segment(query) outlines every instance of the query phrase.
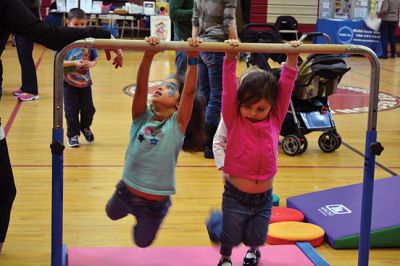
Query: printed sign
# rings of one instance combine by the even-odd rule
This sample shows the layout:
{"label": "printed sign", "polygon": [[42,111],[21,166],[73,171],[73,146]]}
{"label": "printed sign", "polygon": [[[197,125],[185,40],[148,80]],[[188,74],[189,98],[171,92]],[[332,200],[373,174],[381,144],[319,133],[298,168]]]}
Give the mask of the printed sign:
{"label": "printed sign", "polygon": [[325,216],[331,216],[338,215],[349,214],[353,212],[348,208],[342,204],[330,204],[332,205],[327,205],[320,208],[317,210],[320,212]]}
{"label": "printed sign", "polygon": [[171,22],[169,16],[151,16],[150,19],[150,26],[151,36],[155,36],[159,37],[162,41],[169,41],[171,38]]}

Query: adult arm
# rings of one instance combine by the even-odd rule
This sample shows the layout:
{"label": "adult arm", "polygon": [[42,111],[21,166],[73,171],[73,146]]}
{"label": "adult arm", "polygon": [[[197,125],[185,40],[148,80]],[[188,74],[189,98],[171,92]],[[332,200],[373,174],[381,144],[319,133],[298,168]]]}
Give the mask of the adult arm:
{"label": "adult arm", "polygon": [[193,4],[193,8],[192,23],[192,38],[197,38],[199,34],[199,12],[197,4],[197,1],[195,0]]}
{"label": "adult arm", "polygon": [[237,0],[228,0],[230,1],[226,1],[224,9],[224,15],[223,22],[224,26],[228,31],[228,39],[238,39],[237,29],[236,25],[236,21],[235,17],[236,13]]}
{"label": "adult arm", "polygon": [[380,9],[376,14],[379,18],[380,18],[388,13],[389,8],[389,4],[387,0],[384,0]]}
{"label": "adult arm", "polygon": [[[111,34],[109,31],[93,27],[79,28],[56,27],[44,23],[34,16],[32,13],[21,0],[0,0],[0,30],[7,30],[15,34],[17,34],[32,40],[48,48],[55,50],[60,50],[67,45],[77,40],[88,38],[111,38]],[[117,67],[122,66],[122,52],[114,50],[118,54],[113,63]],[[110,51],[106,51],[107,61],[111,58]]]}

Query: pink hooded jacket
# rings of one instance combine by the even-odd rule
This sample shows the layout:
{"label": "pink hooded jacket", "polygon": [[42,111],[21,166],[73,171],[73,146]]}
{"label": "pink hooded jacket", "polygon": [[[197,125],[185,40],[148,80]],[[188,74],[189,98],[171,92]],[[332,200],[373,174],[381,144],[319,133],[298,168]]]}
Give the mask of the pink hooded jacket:
{"label": "pink hooded jacket", "polygon": [[222,107],[222,115],[227,128],[227,143],[226,156],[224,166],[224,172],[232,176],[253,180],[265,180],[273,178],[277,171],[277,156],[279,132],[285,116],[287,112],[294,84],[297,74],[297,69],[283,66],[279,83],[279,90],[274,108],[265,120],[258,122],[252,122],[247,119],[241,117],[237,105],[237,95],[236,60],[227,60],[225,57],[223,68],[223,84]]}

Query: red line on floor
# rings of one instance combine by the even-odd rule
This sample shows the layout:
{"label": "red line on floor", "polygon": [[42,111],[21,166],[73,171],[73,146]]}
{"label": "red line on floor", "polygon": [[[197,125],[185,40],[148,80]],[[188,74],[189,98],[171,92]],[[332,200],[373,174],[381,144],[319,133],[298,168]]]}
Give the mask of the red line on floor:
{"label": "red line on floor", "polygon": [[[280,168],[299,168],[308,169],[312,168],[319,169],[356,169],[365,168],[362,166],[335,166],[337,165],[331,166],[317,166],[312,165],[310,166],[277,166]],[[121,164],[122,165],[71,165],[65,164],[64,167],[67,168],[119,168],[125,167]],[[13,167],[32,168],[49,167],[53,167],[49,164],[44,164],[40,165],[40,164],[35,165],[25,164],[13,164]],[[213,165],[177,165],[177,168],[215,168],[215,166]]]}
{"label": "red line on floor", "polygon": [[19,110],[21,106],[22,101],[17,100],[17,102],[6,124],[4,130],[6,138],[7,136],[12,124],[14,121]]}

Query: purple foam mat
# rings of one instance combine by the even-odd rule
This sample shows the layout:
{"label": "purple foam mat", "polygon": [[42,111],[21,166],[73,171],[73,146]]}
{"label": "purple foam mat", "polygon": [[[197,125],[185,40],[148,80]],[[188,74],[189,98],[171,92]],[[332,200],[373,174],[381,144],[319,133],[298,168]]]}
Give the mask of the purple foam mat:
{"label": "purple foam mat", "polygon": [[[351,185],[292,197],[287,199],[287,207],[298,209],[304,214],[307,221],[321,227],[325,230],[329,243],[333,246],[335,239],[351,236],[359,234],[361,213],[362,184]],[[371,231],[400,226],[400,176],[395,176],[374,181],[374,187]]]}

